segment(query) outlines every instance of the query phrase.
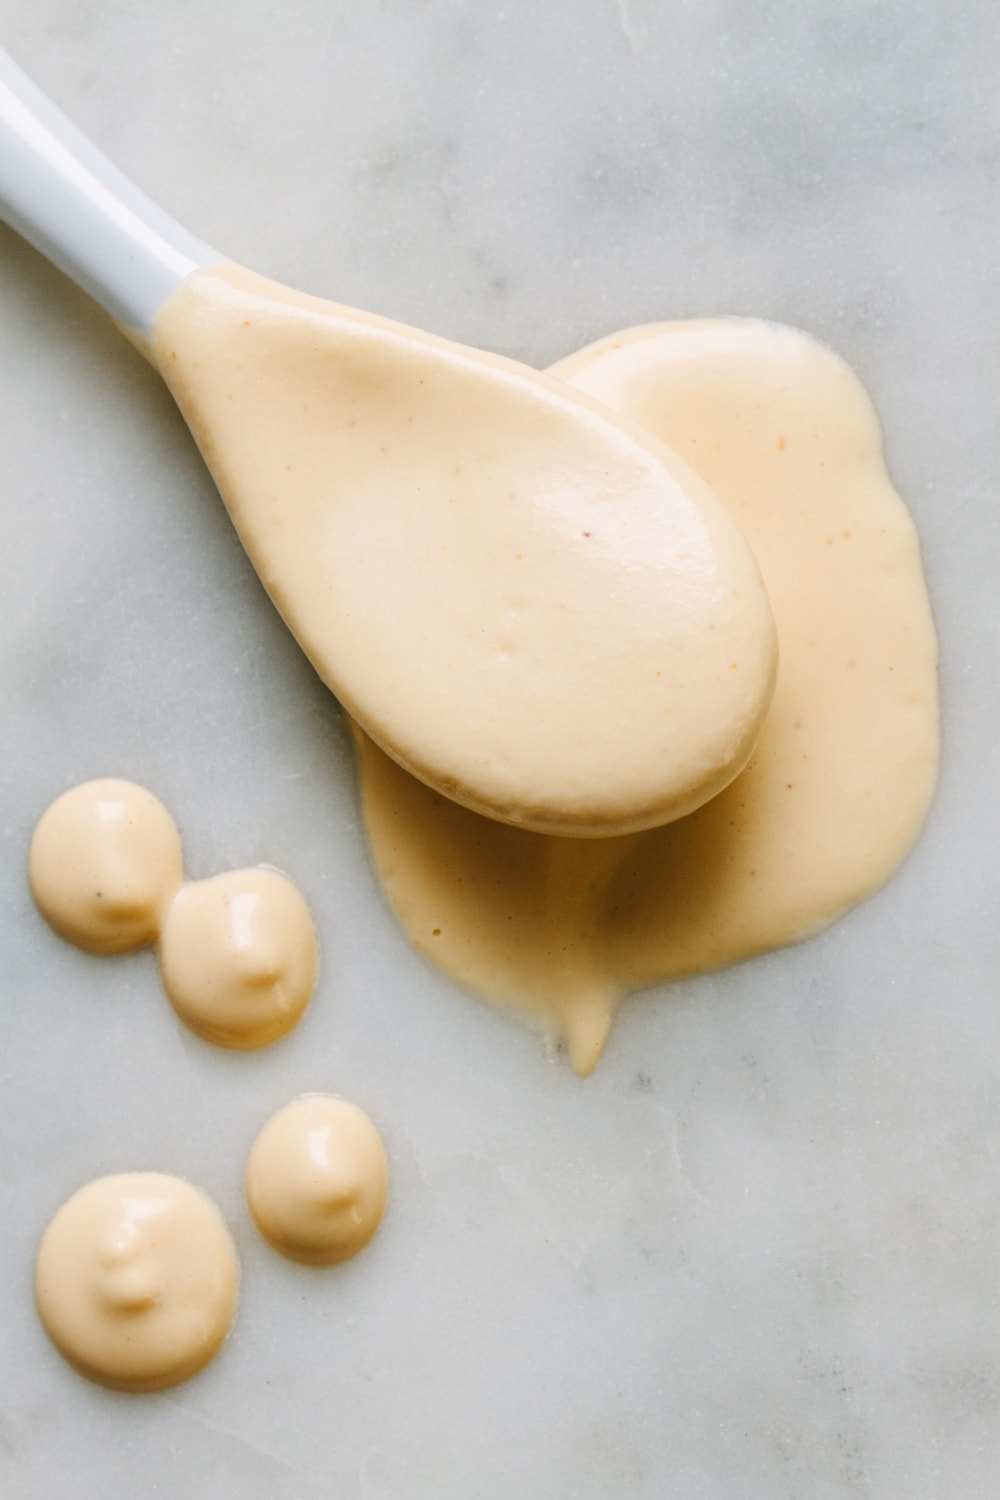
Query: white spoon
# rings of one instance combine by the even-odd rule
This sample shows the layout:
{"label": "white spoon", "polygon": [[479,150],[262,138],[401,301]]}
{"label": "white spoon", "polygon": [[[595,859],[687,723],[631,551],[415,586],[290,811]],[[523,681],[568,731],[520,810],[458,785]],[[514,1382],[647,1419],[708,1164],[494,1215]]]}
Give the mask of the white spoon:
{"label": "white spoon", "polygon": [[0,52],[0,213],[120,322],[160,370],[189,422],[244,544],[269,593],[319,673],[362,727],[393,757],[427,783],[481,813],[537,830],[574,836],[626,833],[684,815],[721,790],[749,759],[773,689],[777,649],[768,602],[749,546],[711,491],[670,451],[563,383],[515,363],[283,288],[232,265],[176,224],[110,164],[5,55]]}

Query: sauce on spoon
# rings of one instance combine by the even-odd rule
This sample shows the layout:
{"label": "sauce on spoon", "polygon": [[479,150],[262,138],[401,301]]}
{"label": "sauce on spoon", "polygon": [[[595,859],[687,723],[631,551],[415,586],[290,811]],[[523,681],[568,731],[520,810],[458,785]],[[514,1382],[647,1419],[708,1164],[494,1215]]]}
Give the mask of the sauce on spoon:
{"label": "sauce on spoon", "polygon": [[620,834],[671,821],[714,797],[746,764],[761,727],[776,677],[776,643],[770,608],[751,548],[708,486],[655,439],[545,374],[284,288],[231,264],[195,271],[164,304],[154,327],[151,355],[185,414],[259,576],[320,675],[385,752],[438,792],[482,814],[528,828],[571,836]]}
{"label": "sauce on spoon", "polygon": [[326,1095],[308,1095],[293,1101],[272,1117],[259,1133],[249,1155],[245,1180],[247,1201],[257,1227],[272,1246],[291,1259],[313,1265],[333,1265],[351,1258],[370,1242],[381,1223],[388,1193],[388,1161],[377,1127],[361,1109],[343,1098]]}
{"label": "sauce on spoon", "polygon": [[[813,933],[884,883],[903,860],[924,818],[936,780],[939,737],[936,640],[915,528],[886,473],[877,418],[858,379],[834,353],[794,329],[748,320],[724,319],[641,328],[609,338],[556,366],[557,372],[655,431],[703,473],[746,531],[759,560],[776,617],[782,659],[774,700],[756,751],[743,775],[701,809],[664,827],[624,838],[568,840],[501,826],[451,804],[407,774],[358,731],[365,817],[377,874],[403,926],[420,951],[464,987],[515,1010],[540,1029],[565,1039],[576,1071],[587,1074],[600,1057],[616,1007],[630,989],[726,965]],[[634,726],[623,720],[619,734],[627,746]]]}

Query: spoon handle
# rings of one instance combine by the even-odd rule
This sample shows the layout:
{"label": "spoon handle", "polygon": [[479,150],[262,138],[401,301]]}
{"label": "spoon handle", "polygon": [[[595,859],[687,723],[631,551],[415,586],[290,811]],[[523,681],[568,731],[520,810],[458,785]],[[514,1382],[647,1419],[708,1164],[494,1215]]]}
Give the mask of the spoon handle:
{"label": "spoon handle", "polygon": [[0,50],[0,216],[90,295],[115,318],[140,334],[147,334],[160,307],[188,273],[223,258],[176,223],[120,172],[17,66],[4,51]]}

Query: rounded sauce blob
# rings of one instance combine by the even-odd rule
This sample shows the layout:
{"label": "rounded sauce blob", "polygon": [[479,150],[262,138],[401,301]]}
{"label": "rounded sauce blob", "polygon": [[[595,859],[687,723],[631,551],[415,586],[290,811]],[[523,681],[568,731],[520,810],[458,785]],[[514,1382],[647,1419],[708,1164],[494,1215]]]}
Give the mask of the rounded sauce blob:
{"label": "rounded sauce blob", "polygon": [[776,680],[776,637],[768,600],[750,546],[708,485],[658,440],[562,382],[517,364],[284,288],[237,266],[222,265],[190,275],[158,315],[152,352],[213,473],[241,539],[268,592],[320,675],[364,729],[390,756],[434,789],[477,812],[518,826],[571,836],[625,833],[677,819],[716,795],[747,764]]}
{"label": "rounded sauce blob", "polygon": [[323,1265],[345,1262],[370,1242],[380,1225],[388,1193],[388,1162],[378,1131],[367,1115],[351,1102],[337,1097],[316,1095],[295,1100],[271,1118],[259,1134],[251,1150],[246,1171],[246,1194],[251,1213],[263,1237],[286,1257],[308,1264]]}
{"label": "rounded sauce blob", "polygon": [[239,1277],[238,1263],[231,1237],[217,1209],[201,1192],[177,1177],[149,1172],[103,1177],[83,1187],[58,1210],[42,1237],[36,1261],[35,1296],[40,1319],[56,1348],[81,1374],[104,1385],[127,1391],[152,1391],[179,1383],[204,1367],[221,1347],[235,1318]]}
{"label": "rounded sauce blob", "polygon": [[78,785],[57,798],[42,816],[35,830],[29,853],[29,881],[36,904],[53,929],[66,940],[90,952],[113,955],[155,942],[162,911],[183,880],[182,851],[179,832],[166,808],[147,790],[123,779],[100,779]]}
{"label": "rounded sauce blob", "polygon": [[309,911],[297,888],[275,871],[259,867],[239,870],[184,885],[165,910],[159,938],[162,975],[167,995],[182,1021],[208,1041],[235,1049],[252,1049],[266,1046],[282,1037],[298,1022],[313,994],[318,966],[316,937]]}
{"label": "rounded sauce blob", "polygon": [[[777,619],[781,658],[775,695],[753,757],[741,777],[688,817],[623,839],[562,839],[502,826],[442,801],[358,733],[366,824],[377,872],[403,926],[421,952],[464,987],[506,1005],[541,1029],[565,1038],[576,1071],[587,1074],[601,1054],[614,1012],[626,991],[730,964],[814,933],[887,881],[912,846],[934,792],[939,752],[937,644],[915,527],[886,472],[878,419],[858,379],[833,352],[796,330],[751,320],[725,319],[661,325],[622,332],[564,361],[556,371],[655,431],[703,473],[751,539]],[[616,728],[626,746],[636,727],[624,719]]]}

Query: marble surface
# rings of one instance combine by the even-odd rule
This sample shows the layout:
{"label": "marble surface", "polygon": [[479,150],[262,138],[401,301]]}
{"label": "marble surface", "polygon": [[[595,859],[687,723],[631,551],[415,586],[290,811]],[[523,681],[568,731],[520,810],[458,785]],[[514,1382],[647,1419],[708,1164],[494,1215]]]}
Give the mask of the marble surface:
{"label": "marble surface", "polygon": [[[415,958],[382,904],[367,863],[347,738],[340,717],[265,600],[166,392],[99,311],[6,231],[0,230],[0,687],[2,994],[0,1492],[26,1500],[110,1495],[373,1500],[664,1500],[927,1500],[994,1495],[1000,1486],[1000,1014],[998,995],[1000,632],[998,197],[1000,22],[989,0],[795,0],[512,0],[491,7],[455,0],[134,5],[122,0],[5,0],[1,40],[112,157],[190,228],[229,255],[282,280],[541,364],[629,323],[726,310],[801,324],[838,347],[866,380],[883,416],[891,468],[920,525],[942,642],[946,740],[941,790],[918,849],[891,887],[817,940],[712,977],[655,990],[628,1003],[597,1075],[584,1083],[512,1023],[463,995]],[[32,823],[57,791],[92,774],[127,775],[154,788],[178,818],[194,875],[261,860],[285,868],[309,896],[321,934],[324,971],[314,1008],[291,1039],[257,1056],[221,1053],[183,1031],[163,1000],[152,954],[99,961],[59,943],[31,908],[23,868]],[[87,1177],[139,1165],[180,1172],[209,1190],[232,1223],[244,1266],[243,1309],[229,1346],[206,1374],[172,1392],[135,1399],[78,1380],[47,1344],[30,1305],[33,1250],[51,1211]],[[357,1262],[327,1274],[285,1264],[255,1236],[240,1194],[245,1152],[264,1117],[298,1091],[340,1091],[369,1109],[388,1140],[395,1188],[383,1234]]]}

